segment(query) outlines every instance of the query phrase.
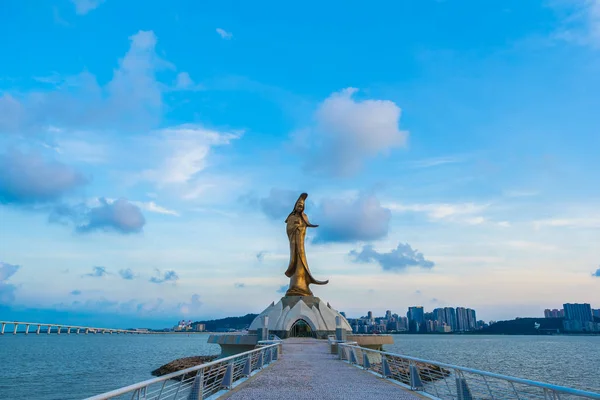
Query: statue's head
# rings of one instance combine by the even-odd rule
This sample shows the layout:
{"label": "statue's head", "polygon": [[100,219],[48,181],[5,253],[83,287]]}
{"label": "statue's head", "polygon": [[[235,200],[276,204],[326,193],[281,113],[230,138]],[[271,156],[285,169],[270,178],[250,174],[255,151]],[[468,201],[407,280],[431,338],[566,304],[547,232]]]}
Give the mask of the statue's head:
{"label": "statue's head", "polygon": [[304,212],[305,205],[305,201],[308,195],[306,194],[308,193],[302,193],[296,202],[294,208],[294,212],[300,212],[300,213]]}

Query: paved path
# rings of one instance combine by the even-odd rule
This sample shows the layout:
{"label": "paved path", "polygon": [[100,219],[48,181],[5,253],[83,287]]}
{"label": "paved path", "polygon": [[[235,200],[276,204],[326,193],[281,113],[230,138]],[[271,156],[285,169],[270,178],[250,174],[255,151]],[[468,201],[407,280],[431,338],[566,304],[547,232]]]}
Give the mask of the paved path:
{"label": "paved path", "polygon": [[424,399],[399,386],[339,360],[336,355],[330,354],[328,344],[325,340],[305,339],[294,338],[285,340],[283,346],[283,353],[278,361],[268,368],[242,384],[223,398],[230,399],[250,399],[254,400],[287,399],[307,400],[311,399],[379,399],[421,400]]}

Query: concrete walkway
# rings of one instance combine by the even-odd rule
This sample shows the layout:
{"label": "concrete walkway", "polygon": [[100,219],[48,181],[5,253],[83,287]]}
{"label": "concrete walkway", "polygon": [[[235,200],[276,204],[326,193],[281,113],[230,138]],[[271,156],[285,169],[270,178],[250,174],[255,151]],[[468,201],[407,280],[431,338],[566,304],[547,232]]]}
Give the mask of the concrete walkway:
{"label": "concrete walkway", "polygon": [[323,340],[293,338],[285,340],[283,344],[283,353],[277,362],[230,392],[225,398],[236,399],[268,400],[273,399],[379,399],[421,400],[423,398],[395,384],[339,360],[336,355],[330,354],[328,342]]}

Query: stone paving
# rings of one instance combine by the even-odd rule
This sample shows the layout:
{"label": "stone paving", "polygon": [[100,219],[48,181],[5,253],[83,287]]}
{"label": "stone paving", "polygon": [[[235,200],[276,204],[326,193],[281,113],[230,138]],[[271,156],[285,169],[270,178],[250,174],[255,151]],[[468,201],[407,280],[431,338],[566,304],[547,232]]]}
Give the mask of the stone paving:
{"label": "stone paving", "polygon": [[281,399],[296,399],[300,400],[317,399],[390,399],[415,400],[423,398],[397,385],[368,372],[359,369],[339,360],[336,355],[332,355],[327,341],[322,340],[293,338],[285,340],[283,344],[283,353],[278,361],[236,388],[223,398],[232,399],[258,399],[262,400]]}

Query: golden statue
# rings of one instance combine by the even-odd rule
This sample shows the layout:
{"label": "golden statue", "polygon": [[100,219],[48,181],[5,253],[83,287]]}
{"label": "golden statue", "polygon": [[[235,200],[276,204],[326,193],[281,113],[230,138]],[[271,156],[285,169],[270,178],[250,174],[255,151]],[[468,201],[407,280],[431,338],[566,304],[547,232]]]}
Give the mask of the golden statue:
{"label": "golden statue", "polygon": [[290,285],[285,296],[312,296],[313,294],[309,288],[309,284],[325,285],[329,281],[317,281],[311,274],[308,265],[305,252],[305,236],[307,227],[315,228],[319,225],[311,225],[304,211],[305,207],[305,201],[308,195],[306,193],[302,193],[296,202],[293,210],[286,219],[286,229],[290,245],[290,260],[288,268],[284,275],[290,278]]}

